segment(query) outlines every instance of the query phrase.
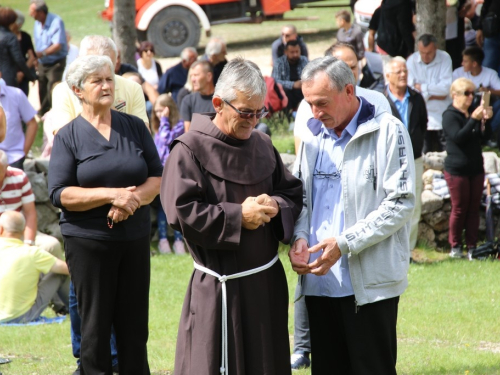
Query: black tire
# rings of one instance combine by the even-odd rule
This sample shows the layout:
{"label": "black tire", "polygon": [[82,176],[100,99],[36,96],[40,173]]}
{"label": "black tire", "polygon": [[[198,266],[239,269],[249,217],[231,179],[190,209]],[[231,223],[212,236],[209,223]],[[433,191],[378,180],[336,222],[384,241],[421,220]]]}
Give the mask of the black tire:
{"label": "black tire", "polygon": [[155,54],[164,57],[170,57],[179,56],[182,50],[186,47],[197,47],[200,39],[201,28],[197,16],[192,12],[186,8],[179,6],[172,6],[164,9],[154,16],[147,30],[147,39],[152,42],[155,48]]}

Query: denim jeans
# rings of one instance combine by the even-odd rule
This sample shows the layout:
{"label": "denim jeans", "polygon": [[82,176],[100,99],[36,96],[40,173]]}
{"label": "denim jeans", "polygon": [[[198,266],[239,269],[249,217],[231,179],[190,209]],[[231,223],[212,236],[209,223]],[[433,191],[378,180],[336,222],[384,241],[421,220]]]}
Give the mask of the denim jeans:
{"label": "denim jeans", "polygon": [[488,67],[496,71],[500,74],[500,35],[484,39],[484,43],[483,48],[485,57],[482,63],[483,66]]}
{"label": "denim jeans", "polygon": [[[157,211],[157,219],[158,231],[159,239],[167,239],[167,218],[165,213],[161,205],[159,205]],[[183,241],[183,239],[182,234],[178,231],[174,231],[174,241],[178,240]]]}
{"label": "denim jeans", "polygon": [[[77,358],[77,364],[80,364],[81,333],[81,319],[78,312],[77,300],[74,288],[72,281],[70,284],[69,299],[69,312],[71,324],[71,339],[73,354],[74,357]],[[118,365],[118,357],[117,353],[116,336],[113,328],[110,340],[111,353],[112,361],[112,366]]]}

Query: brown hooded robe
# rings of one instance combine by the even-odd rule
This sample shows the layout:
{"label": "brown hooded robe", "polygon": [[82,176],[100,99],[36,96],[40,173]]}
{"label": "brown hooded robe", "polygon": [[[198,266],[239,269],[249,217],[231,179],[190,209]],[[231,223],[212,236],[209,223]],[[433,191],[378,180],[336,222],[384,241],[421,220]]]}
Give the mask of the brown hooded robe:
{"label": "brown hooded robe", "polygon": [[[255,130],[248,140],[233,139],[220,131],[208,116],[195,114],[189,132],[176,139],[166,163],[162,180],[161,199],[169,224],[183,234],[194,261],[222,275],[229,275],[263,266],[275,258],[280,240],[287,244],[291,238],[295,222],[302,208],[302,183],[288,172],[267,135]],[[229,375],[279,375],[291,373],[288,325],[288,287],[282,264],[278,261],[268,269],[253,275],[227,281]],[[221,285],[217,278],[194,269],[185,298],[178,333],[174,375],[218,375],[221,365]],[[241,204],[249,196],[256,196],[266,193],[278,202],[281,211],[268,224],[255,230],[242,229]]]}

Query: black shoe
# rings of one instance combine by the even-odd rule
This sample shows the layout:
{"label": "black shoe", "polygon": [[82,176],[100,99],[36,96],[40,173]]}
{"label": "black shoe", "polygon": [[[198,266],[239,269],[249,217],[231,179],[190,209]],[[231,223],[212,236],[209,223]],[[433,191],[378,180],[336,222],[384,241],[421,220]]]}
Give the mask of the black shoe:
{"label": "black shoe", "polygon": [[72,375],[80,375],[80,365],[78,365],[77,369],[74,371]]}
{"label": "black shoe", "polygon": [[67,307],[66,306],[62,306],[58,311],[55,311],[58,316],[65,316],[69,314],[69,311]]}
{"label": "black shoe", "polygon": [[117,364],[115,365],[113,365],[112,368],[113,374],[119,374],[119,365]]}

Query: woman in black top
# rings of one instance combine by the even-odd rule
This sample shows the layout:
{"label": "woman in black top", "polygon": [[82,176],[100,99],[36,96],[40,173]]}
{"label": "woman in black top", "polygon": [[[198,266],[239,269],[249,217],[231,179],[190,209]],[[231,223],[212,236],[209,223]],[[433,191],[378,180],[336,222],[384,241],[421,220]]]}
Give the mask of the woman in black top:
{"label": "woman in black top", "polygon": [[480,201],[482,193],[484,180],[484,170],[481,144],[482,139],[486,139],[491,131],[490,125],[486,121],[492,117],[492,108],[483,106],[483,103],[470,114],[468,110],[473,100],[475,87],[472,81],[460,77],[451,84],[450,93],[453,101],[443,114],[443,128],[446,140],[446,147],[447,155],[444,165],[444,172],[450,193],[452,206],[449,229],[449,242],[452,248],[450,253],[451,257],[462,257],[462,233],[465,228],[465,241],[470,254],[476,246],[478,235]]}
{"label": "woman in black top", "polygon": [[[19,11],[16,10],[17,17],[17,21],[10,25],[10,29],[16,36],[21,48],[21,51],[25,59],[27,65],[31,70],[34,75],[37,62],[35,55],[34,48],[31,36],[27,33],[21,29],[24,23],[25,19],[24,15]],[[29,93],[29,81],[22,71],[19,68],[17,75],[17,80],[19,84],[19,87],[28,97]]]}
{"label": "woman in black top", "polygon": [[10,27],[17,19],[17,14],[10,8],[4,8],[0,7],[0,70],[2,73],[2,77],[9,86],[19,87],[17,79],[17,72],[19,68],[28,80],[34,80],[36,77],[27,66],[18,41],[15,35],[10,31]]}
{"label": "woman in black top", "polygon": [[108,56],[84,56],[75,60],[69,67],[66,81],[82,104],[82,114],[61,129],[55,137],[49,168],[49,190],[52,203],[62,210],[60,224],[65,243],[66,257],[76,294],[82,322],[81,367],[85,374],[112,374],[109,340],[112,325],[116,332],[120,373],[141,375],[150,373],[147,358],[149,283],[150,279],[150,223],[149,204],[159,192],[162,167],[153,141],[142,120],[110,109],[114,102],[114,68]]}

